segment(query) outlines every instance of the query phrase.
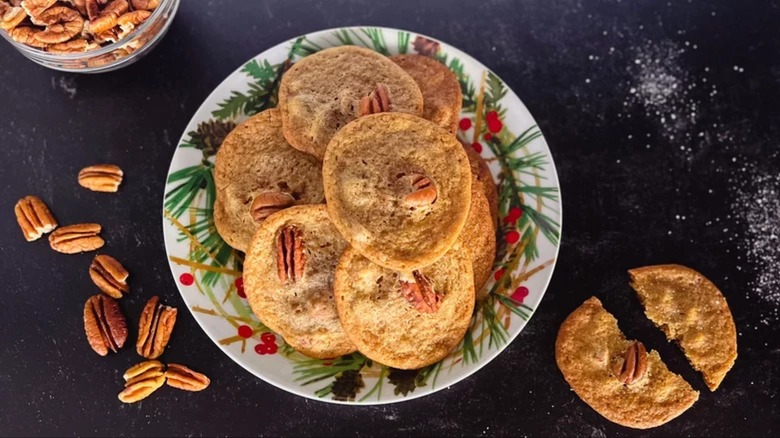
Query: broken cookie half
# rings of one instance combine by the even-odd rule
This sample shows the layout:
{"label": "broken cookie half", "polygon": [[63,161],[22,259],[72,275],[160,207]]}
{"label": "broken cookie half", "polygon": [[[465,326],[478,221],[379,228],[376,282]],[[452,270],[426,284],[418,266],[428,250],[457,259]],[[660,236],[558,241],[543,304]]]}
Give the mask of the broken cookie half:
{"label": "broken cookie half", "polygon": [[647,352],[641,342],[627,340],[617,325],[617,319],[603,308],[599,299],[592,297],[570,314],[561,326],[556,343],[556,361],[566,380],[579,397],[604,417],[623,426],[642,429],[659,426],[679,416],[698,400],[699,394],[681,377],[669,371],[656,351]]}
{"label": "broken cookie half", "polygon": [[731,312],[723,295],[715,285],[697,271],[680,265],[659,265],[644,267],[630,270],[631,283],[644,307],[646,315],[651,321],[662,329],[669,340],[677,341],[694,369],[701,372],[708,387],[712,392],[718,387],[735,362],[737,354],[736,328]]}

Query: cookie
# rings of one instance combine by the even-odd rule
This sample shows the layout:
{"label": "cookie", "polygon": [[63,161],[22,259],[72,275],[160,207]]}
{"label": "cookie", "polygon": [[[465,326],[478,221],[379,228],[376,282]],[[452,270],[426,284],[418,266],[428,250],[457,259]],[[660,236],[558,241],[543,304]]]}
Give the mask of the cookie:
{"label": "cookie", "polygon": [[333,358],[355,351],[355,347],[346,335],[340,324],[333,296],[333,278],[337,263],[347,244],[330,222],[324,204],[292,207],[271,215],[263,222],[252,240],[244,262],[244,289],[252,310],[264,324],[283,337],[286,343],[299,352],[314,358]]}
{"label": "cookie", "polygon": [[705,382],[712,392],[717,388],[733,365],[737,357],[737,343],[735,323],[725,298],[715,285],[701,274],[694,270],[680,265],[659,265],[639,268],[630,270],[631,284],[645,308],[645,315],[664,331],[668,339],[676,341],[694,368],[702,373]]}
{"label": "cookie", "polygon": [[395,270],[408,271],[433,263],[451,248],[457,239],[466,221],[471,201],[471,177],[467,157],[458,141],[448,132],[431,122],[411,115],[399,113],[382,113],[359,118],[340,130],[328,146],[323,164],[324,187],[329,213],[336,227],[357,251],[377,264]]}
{"label": "cookie", "polygon": [[359,351],[369,358],[384,365],[401,369],[418,369],[437,362],[445,357],[462,339],[469,325],[474,305],[473,277],[470,260],[467,254],[455,247],[432,265],[410,272],[399,272],[379,266],[361,255],[353,248],[348,248],[344,253],[336,269],[334,288],[337,309],[344,329]]}
{"label": "cookie", "polygon": [[388,58],[397,64],[413,78],[421,90],[423,98],[423,112],[422,117],[439,125],[453,134],[457,131],[459,116],[462,104],[462,93],[459,81],[453,72],[442,63],[433,58],[414,54],[393,56]]}
{"label": "cookie", "polygon": [[653,350],[648,354],[640,342],[628,342],[618,327],[616,319],[604,309],[598,298],[592,297],[569,315],[560,328],[556,342],[556,361],[567,382],[581,399],[604,417],[618,424],[629,427],[643,429],[659,426],[677,417],[694,404],[700,395],[683,378],[669,371],[657,353]]}
{"label": "cookie", "polygon": [[472,184],[476,183],[485,195],[488,202],[493,222],[497,224],[498,220],[498,190],[488,166],[480,154],[475,151],[471,146],[462,142],[464,149],[467,154],[472,174]]}
{"label": "cookie", "polygon": [[491,214],[489,202],[477,182],[472,181],[471,204],[465,225],[459,238],[460,246],[468,252],[472,261],[474,276],[474,282],[477,300],[484,298],[489,290],[483,287],[491,274],[496,252],[496,237],[495,222]]}
{"label": "cookie", "polygon": [[[423,97],[414,79],[401,68],[381,54],[357,46],[343,46],[323,50],[296,62],[282,77],[279,92],[279,105],[282,115],[285,137],[293,147],[322,159],[329,141],[339,129],[367,112],[389,111],[421,115],[423,108]],[[367,102],[367,97],[378,97],[381,89],[381,109],[367,107],[361,112],[361,101]]]}
{"label": "cookie", "polygon": [[270,109],[253,116],[236,127],[225,139],[216,156],[214,177],[217,190],[213,216],[217,231],[231,247],[245,252],[253,235],[264,218],[273,212],[294,205],[324,203],[324,196],[321,178],[321,164],[317,159],[290,146],[283,138],[280,113],[275,109]]}

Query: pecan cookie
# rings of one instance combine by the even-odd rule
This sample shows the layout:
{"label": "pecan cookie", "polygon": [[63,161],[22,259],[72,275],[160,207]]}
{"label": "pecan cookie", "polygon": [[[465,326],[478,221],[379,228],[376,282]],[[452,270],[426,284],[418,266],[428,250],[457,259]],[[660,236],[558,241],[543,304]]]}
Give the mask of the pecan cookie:
{"label": "pecan cookie", "polygon": [[333,297],[333,274],[339,258],[348,245],[331,223],[324,205],[295,206],[271,215],[262,224],[253,238],[244,263],[244,288],[252,310],[264,324],[282,336],[287,344],[305,355],[316,358],[332,358],[355,351],[355,347],[345,334],[339,321]]}
{"label": "pecan cookie", "polygon": [[279,106],[282,116],[285,138],[296,148],[322,159],[329,141],[340,128],[362,115],[383,111],[390,111],[421,115],[423,108],[423,97],[417,84],[404,70],[384,56],[370,50],[354,46],[342,46],[322,50],[295,63],[282,77],[279,92]]}
{"label": "pecan cookie", "polygon": [[496,253],[496,234],[495,223],[491,215],[489,203],[485,195],[480,189],[478,185],[472,182],[471,204],[465,225],[459,237],[460,246],[470,255],[472,262],[476,295],[478,300],[483,298],[488,294],[488,289],[483,287],[491,275]]}
{"label": "pecan cookie", "polygon": [[678,265],[659,265],[639,268],[630,270],[631,283],[645,308],[646,316],[664,331],[668,339],[676,341],[694,368],[701,372],[708,387],[712,392],[717,388],[733,365],[737,356],[737,343],[735,323],[725,298],[715,285],[697,271]]}
{"label": "pecan cookie", "polygon": [[465,223],[471,202],[471,177],[467,156],[459,142],[448,132],[431,122],[411,115],[399,113],[381,113],[360,118],[343,128],[329,144],[323,164],[323,177],[328,210],[335,225],[355,249],[375,263],[395,270],[412,270],[433,263],[451,248],[457,239]]}
{"label": "pecan cookie", "polygon": [[599,299],[592,297],[569,315],[560,328],[555,346],[557,363],[566,380],[579,397],[605,418],[624,426],[643,429],[659,426],[679,416],[698,400],[699,394],[681,377],[669,371],[655,350],[648,353],[640,342],[627,340],[617,325],[617,320],[603,308]]}
{"label": "pecan cookie", "polygon": [[217,194],[214,209],[214,220],[218,232],[230,246],[245,252],[254,233],[265,218],[272,213],[294,205],[323,203],[324,199],[321,176],[321,163],[316,159],[291,147],[283,138],[280,112],[276,109],[269,109],[250,118],[235,128],[225,139],[216,156],[214,176],[217,189]]}
{"label": "pecan cookie", "polygon": [[476,184],[485,195],[489,205],[490,213],[494,223],[497,224],[498,220],[498,189],[493,178],[490,170],[484,159],[470,145],[463,143],[463,147],[467,154],[472,174],[472,185]]}
{"label": "pecan cookie", "polygon": [[442,63],[433,58],[414,54],[408,55],[397,55],[389,58],[398,65],[412,77],[420,88],[423,98],[423,112],[422,117],[435,123],[454,134],[457,130],[459,116],[462,104],[462,93],[459,81],[453,72]]}
{"label": "pecan cookie", "polygon": [[370,261],[353,248],[347,249],[339,262],[335,276],[334,289],[337,308],[343,327],[360,352],[369,358],[382,364],[401,369],[417,369],[435,363],[445,357],[461,341],[470,322],[474,304],[473,275],[469,255],[456,246],[432,265],[411,271],[400,272],[382,267]]}

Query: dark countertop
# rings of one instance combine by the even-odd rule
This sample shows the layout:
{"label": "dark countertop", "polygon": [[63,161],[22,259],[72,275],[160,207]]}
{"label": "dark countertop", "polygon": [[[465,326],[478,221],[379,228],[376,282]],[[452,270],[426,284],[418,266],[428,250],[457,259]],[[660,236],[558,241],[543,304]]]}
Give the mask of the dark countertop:
{"label": "dark countertop", "polygon": [[[208,1],[185,0],[168,35],[152,53],[130,68],[95,76],[71,75],[44,69],[23,58],[6,43],[0,44],[0,136],[3,140],[0,167],[0,203],[5,231],[0,234],[1,272],[4,282],[0,310],[0,435],[281,435],[671,435],[776,435],[780,433],[780,278],[779,241],[766,237],[778,231],[780,180],[780,6],[777,2],[689,1],[504,1],[414,2],[405,0],[374,6],[370,2]],[[25,243],[10,212],[17,199],[32,192],[47,200],[63,223],[96,220],[106,225],[107,251],[123,260],[132,274],[133,293],[123,303],[129,315],[137,315],[149,295],[156,294],[184,309],[167,265],[161,234],[161,200],[165,176],[176,143],[190,117],[213,88],[246,60],[276,43],[309,31],[354,24],[400,27],[432,35],[468,52],[498,73],[519,95],[540,124],[556,160],[564,203],[563,244],[553,280],[536,316],[504,353],[468,380],[423,399],[381,407],[334,406],[296,397],[255,378],[219,351],[186,311],[180,313],[168,354],[186,361],[212,378],[212,387],[198,395],[166,391],[141,404],[123,405],[116,400],[119,376],[135,355],[131,348],[102,359],[93,354],[85,341],[81,314],[85,300],[95,290],[85,271],[92,254],[65,257],[50,250],[46,242]],[[572,393],[555,365],[553,345],[558,326],[569,312],[594,293],[615,314],[629,337],[640,337],[701,392],[701,399],[677,420],[651,431],[635,431],[607,422]],[[676,262],[692,266],[708,276],[725,292],[738,328],[739,358],[717,393],[710,393],[676,347],[648,322],[628,285],[626,270],[639,265]],[[77,188],[74,177],[81,167],[100,161],[120,164],[127,176],[120,196],[106,196]]]}

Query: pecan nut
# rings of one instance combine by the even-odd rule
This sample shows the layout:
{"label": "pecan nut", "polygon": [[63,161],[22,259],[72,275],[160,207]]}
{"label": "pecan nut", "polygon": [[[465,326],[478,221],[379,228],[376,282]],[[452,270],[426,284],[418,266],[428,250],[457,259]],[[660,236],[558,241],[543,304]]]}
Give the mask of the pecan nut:
{"label": "pecan nut", "polygon": [[383,84],[377,84],[376,89],[367,96],[362,97],[359,103],[358,110],[358,117],[362,117],[367,115],[390,111],[391,103],[387,87]]}
{"label": "pecan nut", "polygon": [[612,366],[612,371],[619,381],[625,385],[631,385],[644,377],[647,371],[648,359],[647,351],[642,343],[638,341],[634,341],[623,354],[614,360]]}
{"label": "pecan nut", "polygon": [[89,22],[89,32],[93,34],[99,34],[114,27],[118,24],[118,18],[127,12],[129,8],[128,0],[113,0],[102,10],[98,16]]}
{"label": "pecan nut", "polygon": [[120,299],[124,294],[129,292],[127,281],[129,274],[125,268],[114,258],[108,255],[96,255],[89,269],[89,275],[93,282],[105,293],[113,298]]}
{"label": "pecan nut", "polygon": [[297,281],[303,277],[305,265],[307,260],[303,250],[304,248],[302,234],[300,229],[292,225],[289,225],[282,228],[277,241],[277,268],[279,280],[284,283]]}
{"label": "pecan nut", "polygon": [[77,38],[66,42],[51,45],[47,47],[47,51],[51,53],[63,54],[74,53],[81,53],[95,48],[98,46],[96,44],[90,43],[85,39],[81,38]]}
{"label": "pecan nut", "polygon": [[131,383],[127,382],[124,390],[119,393],[118,398],[124,403],[134,403],[146,398],[165,384],[165,376],[161,374],[162,375],[152,376],[142,379],[137,380]]}
{"label": "pecan nut", "polygon": [[36,196],[26,196],[18,201],[14,209],[18,224],[22,230],[27,241],[33,241],[39,239],[43,234],[51,232],[59,225],[44,202]]}
{"label": "pecan nut", "polygon": [[76,10],[63,6],[54,6],[44,11],[34,18],[33,22],[36,24],[45,25],[46,29],[36,33],[35,37],[39,42],[47,44],[53,44],[64,43],[82,32],[85,20]]}
{"label": "pecan nut", "polygon": [[123,178],[123,172],[118,166],[110,164],[100,164],[86,167],[79,172],[78,177],[78,181],[81,186],[93,191],[102,192],[117,192]]}
{"label": "pecan nut", "polygon": [[159,297],[155,296],[148,301],[141,314],[139,325],[139,332],[136,347],[138,354],[148,359],[155,359],[162,354],[169,341],[176,319],[177,313],[177,309],[159,303]]}
{"label": "pecan nut", "polygon": [[139,25],[145,21],[151,16],[151,12],[144,10],[134,10],[136,11],[129,12],[122,15],[117,19],[117,25],[121,28],[123,32],[128,32],[133,30]]}
{"label": "pecan nut", "polygon": [[14,41],[34,47],[39,48],[46,48],[47,45],[38,41],[35,37],[37,30],[31,27],[25,26],[19,26],[9,31],[9,35]]}
{"label": "pecan nut", "polygon": [[0,28],[7,31],[13,29],[18,25],[24,21],[27,15],[23,8],[19,7],[7,7],[4,11],[0,11]]}
{"label": "pecan nut", "polygon": [[131,384],[149,377],[155,377],[164,375],[165,368],[163,364],[156,360],[149,360],[137,364],[131,367],[123,374],[123,378],[125,381],[125,388]]}
{"label": "pecan nut", "polygon": [[49,237],[50,247],[56,251],[67,254],[73,254],[83,252],[92,251],[101,248],[105,242],[99,235],[101,228],[100,224],[92,223],[85,223],[83,224],[77,224],[60,227],[52,232]]}
{"label": "pecan nut", "polygon": [[161,0],[131,0],[132,7],[136,10],[144,10],[149,11],[153,10],[159,6]]}
{"label": "pecan nut", "polygon": [[272,214],[289,207],[294,204],[294,198],[289,194],[277,191],[267,191],[257,195],[252,202],[250,209],[250,214],[255,222],[260,222]]}
{"label": "pecan nut", "polygon": [[123,347],[128,335],[126,321],[116,301],[102,295],[94,295],[87,300],[84,309],[84,323],[87,340],[94,351],[101,356],[107,355],[109,350],[114,352]]}
{"label": "pecan nut", "polygon": [[411,193],[404,196],[404,203],[411,208],[422,207],[431,205],[437,200],[438,194],[436,187],[428,177],[420,174],[411,174],[408,178],[411,184]]}
{"label": "pecan nut", "polygon": [[30,17],[37,17],[46,10],[54,5],[58,0],[25,0],[20,3],[20,5]]}
{"label": "pecan nut", "polygon": [[168,385],[182,390],[195,392],[204,390],[209,386],[210,380],[208,377],[201,373],[194,371],[183,365],[177,364],[169,364],[165,375]]}
{"label": "pecan nut", "polygon": [[415,309],[422,313],[434,313],[438,311],[441,301],[441,295],[435,291],[431,282],[425,275],[416,270],[412,272],[415,282],[401,281],[401,293],[407,301],[415,307]]}

